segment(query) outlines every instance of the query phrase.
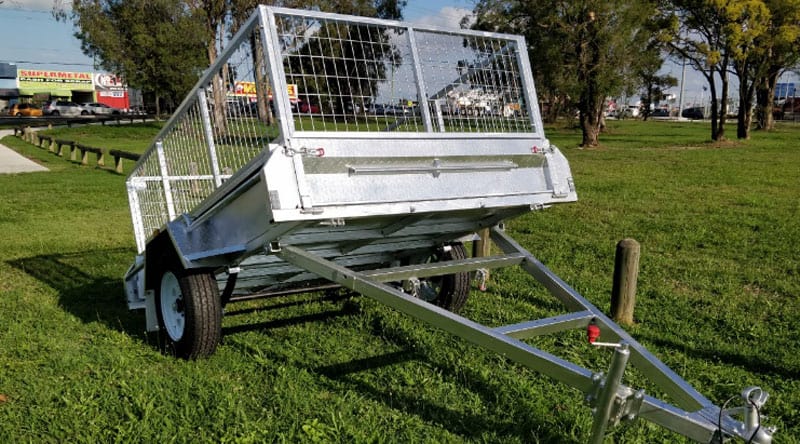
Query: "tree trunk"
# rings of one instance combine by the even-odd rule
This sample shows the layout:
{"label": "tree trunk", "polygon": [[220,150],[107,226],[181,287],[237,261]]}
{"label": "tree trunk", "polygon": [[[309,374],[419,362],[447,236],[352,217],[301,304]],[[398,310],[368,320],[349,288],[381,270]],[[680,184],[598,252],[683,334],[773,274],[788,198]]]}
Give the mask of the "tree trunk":
{"label": "tree trunk", "polygon": [[[267,75],[266,62],[260,35],[256,32],[252,36],[250,40],[251,52],[253,55],[254,71],[254,75],[256,86],[257,100],[258,118],[267,125],[271,124],[273,120],[272,108],[269,102],[269,84]],[[277,92],[273,90],[273,102],[277,97]]]}
{"label": "tree trunk", "polygon": [[584,86],[579,99],[580,123],[582,131],[582,147],[595,147],[599,145],[599,136],[601,125],[601,119],[602,109],[605,98],[600,89],[598,75],[594,68],[600,64],[601,54],[596,42],[599,37],[598,26],[594,12],[587,10],[584,32],[577,47],[578,59],[580,63],[578,70],[578,79]]}
{"label": "tree trunk", "polygon": [[754,80],[749,77],[746,66],[741,72],[739,76],[739,108],[737,116],[737,138],[746,140],[750,138],[750,131],[752,120],[753,96],[755,87]]}
{"label": "tree trunk", "polygon": [[718,103],[717,91],[714,77],[716,70],[712,68],[707,79],[709,83],[709,89],[711,97],[710,117],[711,121],[711,138],[713,141],[717,141],[719,137]]}
{"label": "tree trunk", "polygon": [[773,106],[773,101],[775,89],[780,73],[780,69],[772,65],[767,74],[759,80],[758,87],[756,92],[758,128],[769,131],[774,129]]}
{"label": "tree trunk", "polygon": [[[726,69],[720,70],[721,84],[721,96],[716,105],[717,116],[719,120],[717,128],[717,136],[715,141],[726,141],[725,130],[726,117],[725,106],[727,102],[729,83]],[[728,67],[728,57],[724,57],[723,67]]]}
{"label": "tree trunk", "polygon": [[742,96],[740,91],[740,96],[738,104],[739,108],[737,116],[737,138],[746,140],[750,138],[750,127],[752,119],[752,113],[751,109],[752,105],[752,101]]}
{"label": "tree trunk", "polygon": [[[224,79],[219,71],[212,77],[212,82],[211,86],[212,90],[213,104],[212,108],[214,117],[213,120],[215,132],[218,134],[227,134],[225,117],[226,113],[226,89]],[[217,50],[215,41],[212,40],[208,46],[207,52],[209,60],[209,64],[213,65],[217,57]]]}
{"label": "tree trunk", "polygon": [[591,121],[596,119],[585,118],[583,112],[581,115],[580,121],[582,132],[582,140],[581,147],[595,147],[599,145],[599,125],[595,122]]}

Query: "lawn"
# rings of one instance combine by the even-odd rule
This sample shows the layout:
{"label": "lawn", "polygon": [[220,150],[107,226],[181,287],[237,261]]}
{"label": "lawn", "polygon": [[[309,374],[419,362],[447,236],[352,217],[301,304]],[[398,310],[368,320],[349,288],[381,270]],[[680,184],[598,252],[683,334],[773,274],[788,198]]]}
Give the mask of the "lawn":
{"label": "lawn", "polygon": [[[212,358],[188,363],[159,354],[154,336],[145,334],[143,314],[126,312],[121,279],[135,254],[123,176],[91,166],[81,166],[8,136],[3,143],[50,168],[50,172],[0,176],[0,313],[0,442],[400,442],[585,443],[591,428],[591,414],[580,393],[392,311],[364,297],[347,294],[306,294],[230,305],[223,323],[224,342]],[[759,385],[772,395],[763,412],[778,429],[776,443],[800,443],[800,253],[800,180],[799,127],[783,126],[745,142],[709,143],[707,123],[611,122],[600,149],[578,150],[578,130],[551,127],[548,136],[569,158],[581,200],[509,221],[509,233],[591,301],[605,309],[609,303],[615,243],[625,237],[635,238],[643,245],[635,325],[628,330],[703,394],[720,405],[747,385]],[[487,293],[474,291],[463,314],[492,327],[556,312],[552,300],[521,271],[510,269],[493,273]],[[142,152],[159,128],[150,124],[70,129],[56,136],[92,145]],[[596,370],[605,370],[608,352],[589,350],[577,332],[536,340],[534,344]],[[643,421],[612,430],[618,443],[684,442],[682,438]]]}

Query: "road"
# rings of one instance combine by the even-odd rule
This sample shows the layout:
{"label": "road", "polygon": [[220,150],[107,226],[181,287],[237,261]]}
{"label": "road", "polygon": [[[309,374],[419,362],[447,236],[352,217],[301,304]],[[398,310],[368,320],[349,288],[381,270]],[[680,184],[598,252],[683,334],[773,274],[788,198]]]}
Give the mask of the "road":
{"label": "road", "polygon": [[[48,169],[38,164],[19,154],[13,150],[1,144],[0,145],[0,174],[12,174],[28,172],[50,171]],[[0,130],[0,139],[6,136],[13,134],[13,130]]]}

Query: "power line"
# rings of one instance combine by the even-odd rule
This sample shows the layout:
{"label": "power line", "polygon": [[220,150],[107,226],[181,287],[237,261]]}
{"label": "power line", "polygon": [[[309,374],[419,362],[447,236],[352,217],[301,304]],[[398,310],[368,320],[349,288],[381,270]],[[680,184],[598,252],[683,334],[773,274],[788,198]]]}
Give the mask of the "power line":
{"label": "power line", "polygon": [[94,66],[90,63],[70,62],[48,62],[32,61],[20,60],[16,61],[12,60],[0,60],[0,62],[4,63],[19,64],[44,65],[49,65],[72,66]]}

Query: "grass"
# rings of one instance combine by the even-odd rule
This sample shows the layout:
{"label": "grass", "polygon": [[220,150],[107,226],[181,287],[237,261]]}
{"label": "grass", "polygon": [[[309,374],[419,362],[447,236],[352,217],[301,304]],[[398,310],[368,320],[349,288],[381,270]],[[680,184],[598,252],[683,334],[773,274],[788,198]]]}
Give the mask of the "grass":
{"label": "grass", "polygon": [[88,125],[71,128],[57,128],[40,131],[44,135],[48,135],[58,139],[70,140],[88,146],[121,150],[136,153],[144,153],[150,146],[156,133],[162,128],[165,122],[161,121],[152,121],[145,123],[114,125]]}
{"label": "grass", "polygon": [[[144,316],[126,311],[121,278],[135,253],[123,177],[95,167],[81,167],[9,136],[3,143],[49,167],[51,172],[0,176],[0,313],[0,442],[268,442],[586,442],[592,418],[579,393],[360,297],[349,295],[299,295],[230,306],[224,321],[224,343],[211,359],[186,363],[159,354],[154,337],[143,334]],[[764,413],[780,428],[775,442],[800,443],[800,327],[800,259],[795,248],[800,242],[798,127],[785,126],[772,133],[753,133],[753,141],[710,144],[703,123],[612,122],[600,149],[579,150],[580,133],[572,129],[550,129],[548,135],[569,157],[581,201],[511,220],[509,233],[591,301],[607,310],[616,241],[631,236],[642,244],[636,321],[630,332],[700,391],[719,405],[746,386],[759,385],[772,394]],[[487,325],[501,325],[557,312],[552,300],[523,273],[510,269],[494,273],[487,293],[474,292],[464,314]],[[534,344],[597,370],[605,370],[608,353],[588,350],[576,332],[538,340]],[[85,129],[86,144],[119,148],[138,139],[146,147],[157,128],[118,128],[132,137],[119,137],[112,126]],[[612,431],[617,442],[682,442],[682,438],[642,421]]]}

